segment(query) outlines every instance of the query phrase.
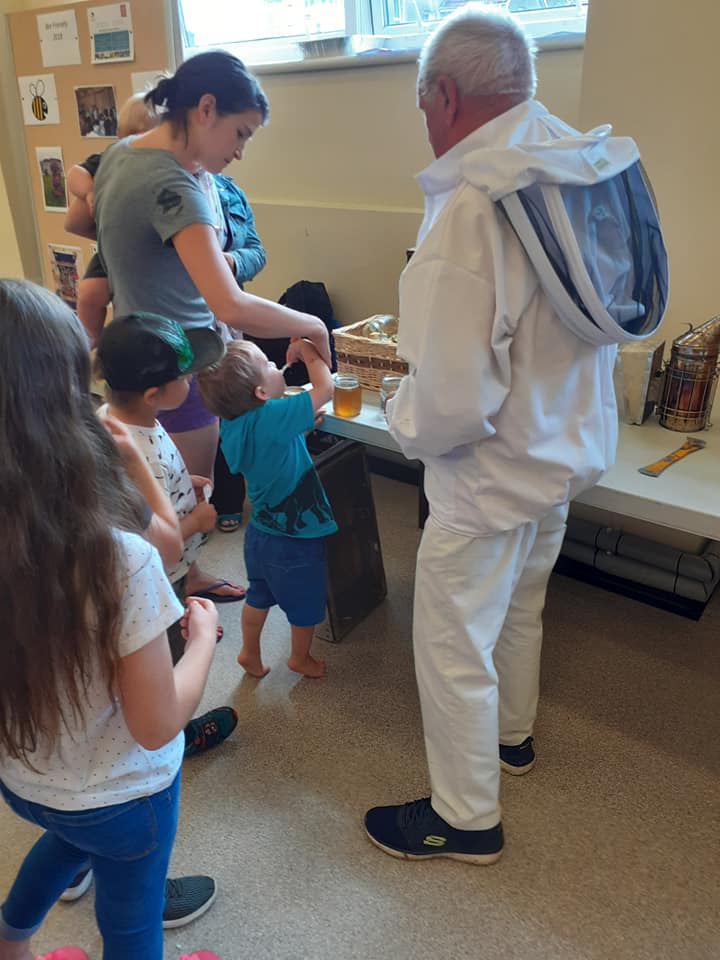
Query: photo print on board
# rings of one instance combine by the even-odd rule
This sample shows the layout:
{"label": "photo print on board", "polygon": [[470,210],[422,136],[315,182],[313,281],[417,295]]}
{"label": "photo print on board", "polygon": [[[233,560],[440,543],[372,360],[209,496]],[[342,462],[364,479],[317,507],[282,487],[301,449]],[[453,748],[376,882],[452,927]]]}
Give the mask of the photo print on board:
{"label": "photo print on board", "polygon": [[110,86],[75,87],[75,95],[77,106],[79,129],[82,137],[100,137],[115,138],[117,134],[117,109],[114,88]]}
{"label": "photo print on board", "polygon": [[82,260],[82,251],[79,247],[48,243],[52,282],[52,287],[57,295],[62,299],[75,311],[77,305],[77,286],[84,272]]}
{"label": "photo print on board", "polygon": [[43,210],[51,212],[66,212],[68,208],[66,180],[62,152],[62,147],[37,147],[35,152],[41,181],[43,202]]}
{"label": "photo print on board", "polygon": [[22,106],[23,118],[25,125],[47,125],[60,123],[58,101],[54,74],[37,75],[39,74],[17,77]]}

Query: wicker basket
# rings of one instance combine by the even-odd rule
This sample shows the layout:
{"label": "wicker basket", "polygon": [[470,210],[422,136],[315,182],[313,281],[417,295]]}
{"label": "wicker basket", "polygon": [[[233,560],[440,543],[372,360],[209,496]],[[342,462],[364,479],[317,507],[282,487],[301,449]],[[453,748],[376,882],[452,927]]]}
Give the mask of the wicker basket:
{"label": "wicker basket", "polygon": [[363,336],[359,332],[372,317],[333,331],[336,353],[338,372],[356,374],[363,388],[379,390],[382,378],[386,373],[396,373],[402,375],[408,374],[408,364],[397,357],[395,344],[379,342]]}

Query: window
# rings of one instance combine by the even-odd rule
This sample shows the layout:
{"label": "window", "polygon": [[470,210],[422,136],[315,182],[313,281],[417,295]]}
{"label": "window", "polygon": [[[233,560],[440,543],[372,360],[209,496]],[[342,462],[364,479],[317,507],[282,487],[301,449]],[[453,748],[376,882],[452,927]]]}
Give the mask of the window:
{"label": "window", "polygon": [[[305,57],[352,56],[370,53],[397,53],[418,51],[424,36],[441,19],[464,4],[466,0],[241,0],[177,0],[185,56],[209,47],[222,47],[230,50],[252,64],[299,60]],[[531,34],[537,38],[584,34],[588,0],[485,0],[517,14]]]}
{"label": "window", "polygon": [[[428,26],[465,4],[466,0],[371,0],[374,15],[373,19],[387,28],[398,26]],[[551,23],[560,14],[583,18],[588,0],[484,0],[488,3],[517,14],[539,14],[534,19]],[[529,22],[532,17],[522,17]]]}

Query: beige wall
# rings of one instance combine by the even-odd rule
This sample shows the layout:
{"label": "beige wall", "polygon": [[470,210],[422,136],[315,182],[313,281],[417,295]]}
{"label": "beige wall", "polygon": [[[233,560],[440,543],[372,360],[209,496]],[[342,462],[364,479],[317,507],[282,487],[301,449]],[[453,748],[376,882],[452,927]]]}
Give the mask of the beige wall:
{"label": "beige wall", "polygon": [[45,0],[0,0],[0,276],[26,277],[42,283],[42,274],[29,181],[22,138],[22,122],[6,15],[21,10],[47,6]]}
{"label": "beige wall", "polygon": [[[421,219],[422,198],[413,178],[432,158],[426,140],[423,119],[415,104],[415,65],[409,63],[377,67],[267,75],[261,77],[271,102],[271,123],[257,134],[242,162],[233,164],[229,171],[246,189],[253,202],[258,228],[268,250],[268,265],[251,287],[252,291],[276,299],[295,279],[323,280],[328,287],[338,318],[345,324],[375,313],[397,311],[397,280],[405,261],[405,248],[412,245]],[[543,53],[539,62],[540,98],[573,123],[578,119],[582,55],[581,50]]]}
{"label": "beige wall", "polygon": [[616,131],[636,138],[656,192],[670,258],[671,276],[670,306],[663,332],[668,342],[686,328],[687,322],[695,325],[720,312],[720,271],[717,266],[718,234],[717,169],[720,152],[720,125],[717,121],[717,37],[720,30],[720,6],[716,0],[698,0],[687,6],[664,0],[593,0],[590,7],[584,65],[580,117],[584,127],[612,120]]}
{"label": "beige wall", "polygon": [[[412,177],[430,161],[422,118],[415,105],[415,66],[408,64],[262,76],[271,104],[271,123],[255,137],[243,162],[233,164],[229,171],[247,191],[253,203],[259,230],[268,251],[268,266],[251,287],[252,291],[276,299],[288,285],[299,279],[323,280],[327,284],[339,319],[346,324],[375,312],[394,312],[397,308],[397,279],[405,260],[404,249],[413,243],[421,215],[422,199]],[[582,53],[576,50],[542,54],[539,66],[541,99],[571,122],[578,121]],[[19,142],[21,132],[13,68],[7,67],[0,76],[0,92],[16,115],[5,121],[9,137],[0,136],[0,213],[7,196],[28,195],[28,174],[24,165],[7,157],[1,143]],[[0,273],[17,272],[21,255],[27,275],[34,277],[33,260],[36,255],[31,209],[16,201],[17,212],[14,225],[7,216],[0,217]],[[48,5],[40,0],[0,0],[0,13]]]}

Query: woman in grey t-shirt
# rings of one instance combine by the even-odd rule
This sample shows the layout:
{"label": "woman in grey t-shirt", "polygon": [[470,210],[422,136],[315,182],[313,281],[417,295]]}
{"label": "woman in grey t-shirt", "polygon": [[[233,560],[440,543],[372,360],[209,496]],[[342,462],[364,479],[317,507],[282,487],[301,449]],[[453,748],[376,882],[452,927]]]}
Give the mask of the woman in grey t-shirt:
{"label": "woman in grey t-shirt", "polygon": [[[163,117],[159,126],[147,133],[118,142],[105,152],[94,185],[94,206],[100,255],[108,274],[117,319],[140,310],[171,317],[185,327],[215,327],[215,318],[238,330],[262,337],[305,337],[314,342],[322,356],[330,363],[327,328],[320,319],[244,292],[236,282],[217,241],[212,212],[194,174],[203,169],[216,174],[242,155],[245,145],[269,115],[268,101],[259,83],[237,58],[218,50],[191,57],[171,78],[165,78],[145,97]],[[193,389],[183,409],[182,431],[174,422],[172,435],[191,473],[211,478],[218,439],[218,421],[204,409]]]}

